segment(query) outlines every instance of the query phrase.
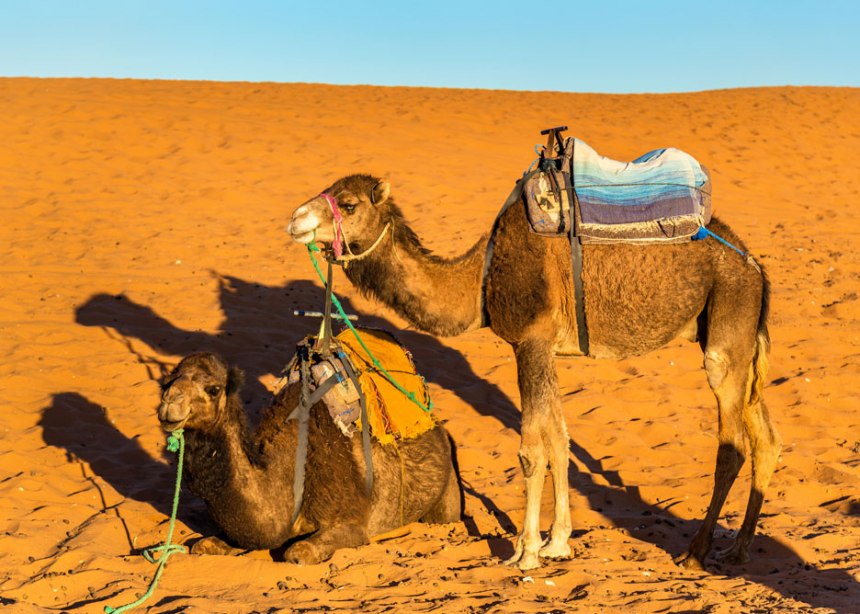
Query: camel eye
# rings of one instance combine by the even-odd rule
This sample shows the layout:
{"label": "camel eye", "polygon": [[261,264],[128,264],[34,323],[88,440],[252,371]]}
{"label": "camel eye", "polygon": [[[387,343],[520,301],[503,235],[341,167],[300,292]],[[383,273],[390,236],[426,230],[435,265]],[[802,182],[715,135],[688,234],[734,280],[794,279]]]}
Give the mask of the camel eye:
{"label": "camel eye", "polygon": [[213,398],[217,396],[221,391],[221,387],[216,385],[211,385],[204,388],[206,394]]}
{"label": "camel eye", "polygon": [[340,207],[345,213],[352,214],[355,210],[357,205],[353,204],[347,204],[345,203],[340,205]]}

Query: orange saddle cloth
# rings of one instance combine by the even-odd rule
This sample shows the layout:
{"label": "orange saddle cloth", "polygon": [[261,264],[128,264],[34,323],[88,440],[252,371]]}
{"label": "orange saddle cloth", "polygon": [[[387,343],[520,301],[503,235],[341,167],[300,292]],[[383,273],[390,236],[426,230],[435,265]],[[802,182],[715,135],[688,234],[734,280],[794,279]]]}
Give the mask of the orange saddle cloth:
{"label": "orange saddle cloth", "polygon": [[372,435],[383,444],[390,444],[399,439],[414,438],[435,427],[438,421],[431,412],[421,408],[393,384],[375,364],[373,358],[377,360],[401,387],[417,401],[426,407],[430,408],[430,398],[427,383],[417,372],[410,353],[388,332],[372,329],[358,329],[361,339],[370,351],[372,358],[350,330],[346,329],[335,337],[342,350],[346,353],[358,374],[358,379],[366,400],[368,416]]}

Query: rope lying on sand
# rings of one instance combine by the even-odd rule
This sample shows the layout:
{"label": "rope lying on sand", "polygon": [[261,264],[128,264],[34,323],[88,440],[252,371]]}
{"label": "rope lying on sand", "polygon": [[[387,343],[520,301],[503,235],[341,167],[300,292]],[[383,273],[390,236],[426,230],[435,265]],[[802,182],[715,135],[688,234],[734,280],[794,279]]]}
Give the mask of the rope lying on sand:
{"label": "rope lying on sand", "polygon": [[[180,491],[185,445],[183,434],[183,429],[178,429],[169,434],[167,445],[167,449],[172,452],[178,452],[177,470],[172,509],[167,537],[163,545],[144,550],[142,554],[147,561],[158,565],[155,573],[148,589],[140,598],[131,603],[114,608],[110,606],[104,606],[104,614],[120,614],[139,606],[153,594],[165,566],[170,556],[178,552],[187,553],[186,547],[171,543],[177,514]],[[155,559],[153,555],[158,552],[162,553],[159,559]]]}

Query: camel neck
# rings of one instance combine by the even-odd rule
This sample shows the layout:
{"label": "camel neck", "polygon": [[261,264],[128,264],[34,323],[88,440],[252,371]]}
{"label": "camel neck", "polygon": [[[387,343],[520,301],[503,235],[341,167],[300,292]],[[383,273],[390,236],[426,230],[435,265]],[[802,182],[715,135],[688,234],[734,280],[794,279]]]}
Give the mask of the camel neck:
{"label": "camel neck", "polygon": [[443,336],[454,335],[480,327],[481,322],[480,294],[487,237],[483,237],[461,256],[449,259],[441,258],[423,247],[413,232],[406,225],[395,225],[384,242],[365,259],[351,263],[346,270],[346,277],[364,293],[370,295],[384,303],[420,330]]}
{"label": "camel neck", "polygon": [[[186,442],[188,460],[186,466],[190,481],[189,485],[196,494],[208,501],[219,496],[225,492],[225,486],[235,485],[240,488],[249,477],[265,470],[268,460],[266,451],[253,443],[256,437],[250,430],[245,413],[240,401],[236,397],[229,400],[226,418],[203,430],[187,429]],[[283,427],[279,433],[282,445],[289,448],[288,438],[296,439],[295,428]],[[292,455],[286,455],[278,462],[292,462]]]}
{"label": "camel neck", "polygon": [[[234,541],[255,548],[268,548],[284,542],[290,534],[293,501],[291,477],[295,466],[294,454],[296,429],[293,422],[284,425],[280,419],[252,434],[248,430],[246,422],[234,417],[220,422],[205,431],[190,429],[186,430],[186,456],[185,475],[190,489],[205,502],[212,517],[221,529]],[[244,413],[237,398],[235,410]]]}

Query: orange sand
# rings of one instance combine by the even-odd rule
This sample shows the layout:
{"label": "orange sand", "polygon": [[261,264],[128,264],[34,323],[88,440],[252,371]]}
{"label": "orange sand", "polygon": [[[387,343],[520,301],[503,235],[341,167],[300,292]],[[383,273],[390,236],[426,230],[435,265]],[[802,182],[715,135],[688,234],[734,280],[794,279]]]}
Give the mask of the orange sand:
{"label": "orange sand", "polygon": [[[604,155],[627,160],[655,147],[676,146],[696,156],[713,171],[716,211],[743,236],[772,278],[772,364],[766,396],[786,445],[767,500],[750,564],[728,569],[711,560],[706,574],[677,569],[670,558],[683,550],[710,497],[717,416],[695,345],[678,342],[645,357],[621,362],[559,361],[564,408],[573,440],[570,471],[576,559],[547,565],[528,576],[501,565],[524,514],[523,482],[517,462],[519,401],[510,349],[486,330],[442,340],[414,331],[402,333],[458,446],[470,521],[447,527],[415,525],[364,548],[340,551],[326,564],[302,567],[272,561],[268,552],[230,558],[175,555],[150,603],[152,612],[349,611],[543,612],[554,611],[860,611],[860,422],[855,389],[860,377],[860,164],[860,90],[839,88],[767,88],[670,95],[606,95],[304,85],[86,80],[0,79],[0,186],[2,271],[0,399],[0,602],[15,613],[62,609],[93,612],[128,602],[145,590],[154,568],[135,553],[165,537],[174,472],[155,418],[160,373],[192,350],[215,348],[248,372],[247,400],[257,408],[299,339],[317,324],[291,315],[293,307],[319,309],[323,296],[303,247],[291,243],[284,229],[293,208],[343,174],[360,171],[386,176],[414,229],[442,256],[461,253],[488,227],[517,177],[530,164],[539,129],[564,123]],[[406,324],[388,310],[356,295],[339,272],[337,289],[363,323],[400,329]],[[717,535],[718,547],[740,526],[748,485],[748,464],[729,498]],[[185,493],[178,526],[182,541],[212,528],[201,503]],[[549,483],[544,498],[543,529],[551,522]]]}

